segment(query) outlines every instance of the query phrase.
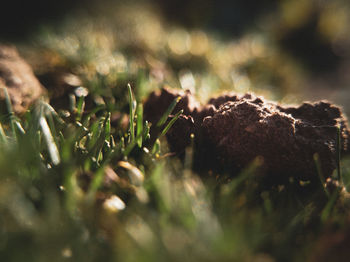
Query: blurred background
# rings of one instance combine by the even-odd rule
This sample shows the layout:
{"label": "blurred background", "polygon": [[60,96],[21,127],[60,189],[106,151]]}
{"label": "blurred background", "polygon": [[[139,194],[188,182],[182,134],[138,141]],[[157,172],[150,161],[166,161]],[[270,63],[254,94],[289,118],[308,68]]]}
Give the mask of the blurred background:
{"label": "blurred background", "polygon": [[[51,57],[41,58],[29,53],[30,61],[39,75],[45,73],[42,65],[49,62],[55,67],[80,63],[80,69],[76,68],[72,71],[80,71],[83,64],[94,64],[98,72],[107,75],[115,67],[118,72],[142,69],[149,72],[155,86],[165,83],[175,86],[200,91],[200,97],[204,100],[213,92],[224,89],[239,92],[253,91],[273,99],[291,103],[307,100],[328,99],[346,107],[350,92],[348,87],[350,82],[350,23],[349,0],[326,0],[238,0],[234,1],[216,0],[181,0],[175,1],[153,0],[128,1],[108,0],[99,1],[95,0],[59,1],[35,0],[29,1],[15,0],[2,3],[0,14],[0,37],[3,41],[30,44],[37,50],[51,50]],[[53,53],[62,58],[65,62],[58,62]],[[27,48],[22,48],[24,54]]]}

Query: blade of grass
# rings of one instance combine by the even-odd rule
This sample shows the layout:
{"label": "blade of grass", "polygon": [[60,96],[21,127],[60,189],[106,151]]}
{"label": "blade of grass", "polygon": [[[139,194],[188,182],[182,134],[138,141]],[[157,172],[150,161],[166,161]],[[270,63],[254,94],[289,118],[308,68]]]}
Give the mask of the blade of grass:
{"label": "blade of grass", "polygon": [[165,125],[165,123],[168,118],[168,117],[172,112],[176,106],[177,104],[181,99],[180,95],[179,97],[175,98],[168,108],[164,113],[160,119],[157,124],[157,127],[159,127],[163,125],[164,123]]}
{"label": "blade of grass", "polygon": [[154,155],[159,154],[160,150],[160,140],[158,139],[157,138],[152,148],[152,152],[151,150],[152,155]]}
{"label": "blade of grass", "polygon": [[[91,155],[96,158],[98,164],[99,164],[101,159],[100,159],[103,146],[106,140],[106,129],[106,125],[108,121],[108,117],[104,118],[105,117],[101,117],[99,125],[99,133],[95,133],[97,134],[95,137],[95,142],[92,146],[91,150],[90,151],[90,155]],[[109,139],[109,135],[108,133],[108,137],[107,139]]]}
{"label": "blade of grass", "polygon": [[19,121],[15,120],[15,127],[17,131],[18,129],[18,132],[22,135],[24,135],[26,133],[24,129]]}
{"label": "blade of grass", "polygon": [[88,135],[90,134],[88,133],[90,133],[88,128],[87,128],[79,122],[76,122],[75,125],[77,128],[75,135],[75,141],[79,141],[84,137]]}
{"label": "blade of grass", "polygon": [[339,190],[336,190],[332,195],[328,202],[327,203],[321,214],[321,220],[322,222],[326,222],[328,220],[332,213],[333,208],[334,208],[336,203],[339,196]]}
{"label": "blade of grass", "polygon": [[110,143],[112,149],[116,147],[116,144],[113,136],[111,134],[109,139]]}
{"label": "blade of grass", "polygon": [[[137,144],[137,142],[143,134],[142,133],[134,139],[135,140],[129,143],[128,144],[124,149],[122,147],[122,150],[124,157],[127,157]],[[121,141],[122,142],[123,142],[122,138]]]}
{"label": "blade of grass", "polygon": [[0,122],[0,139],[1,143],[6,144],[7,144],[8,141],[5,133],[1,124]]}
{"label": "blade of grass", "polygon": [[137,116],[136,129],[137,143],[140,149],[142,146],[143,135],[142,137],[143,130],[143,107],[141,103],[137,105]]}
{"label": "blade of grass", "polygon": [[84,96],[80,96],[78,99],[78,102],[76,106],[77,111],[76,114],[77,114],[76,117],[76,121],[81,121],[82,116],[84,109],[85,105],[85,101]]}
{"label": "blade of grass", "polygon": [[165,135],[172,126],[180,116],[183,112],[183,110],[180,110],[167,125],[163,130],[160,135],[160,137]]}
{"label": "blade of grass", "polygon": [[72,113],[76,112],[77,108],[76,107],[76,98],[74,94],[69,94],[69,109],[71,113]]}
{"label": "blade of grass", "polygon": [[71,216],[75,216],[77,211],[77,195],[79,191],[79,190],[76,179],[76,169],[75,171],[73,167],[67,167],[65,170],[64,177],[64,181],[63,186],[65,194],[64,195],[65,203],[65,207],[68,212]]}
{"label": "blade of grass", "polygon": [[96,171],[90,186],[88,194],[89,197],[93,197],[94,195],[100,187],[102,185],[105,172],[104,171],[104,166],[102,166]]}
{"label": "blade of grass", "polygon": [[91,127],[90,130],[91,138],[90,136],[87,142],[87,149],[91,152],[92,152],[102,132],[105,119],[104,117],[100,117],[98,121],[94,122]]}
{"label": "blade of grass", "polygon": [[60,125],[64,125],[65,123],[65,122],[59,115],[56,111],[51,105],[47,103],[42,101],[41,103],[48,112]]}
{"label": "blade of grass", "polygon": [[322,187],[327,196],[330,197],[330,193],[329,192],[325,186],[326,181],[324,177],[322,172],[321,165],[320,161],[319,156],[316,152],[313,156],[317,171],[321,184]]}
{"label": "blade of grass", "polygon": [[126,158],[127,157],[136,145],[137,144],[137,140],[134,139],[133,141],[128,144],[123,152],[123,154]]}
{"label": "blade of grass", "polygon": [[10,120],[10,124],[14,139],[17,140],[15,125],[15,115],[13,110],[11,101],[8,93],[7,88],[3,87],[2,87],[5,97],[5,101],[6,105]]}
{"label": "blade of grass", "polygon": [[341,165],[340,161],[341,157],[341,130],[339,126],[337,126],[337,130],[336,145],[336,155],[337,173],[337,177],[340,183],[342,183]]}
{"label": "blade of grass", "polygon": [[145,141],[149,139],[150,139],[150,127],[148,121],[146,120],[144,124],[143,131],[143,141]]}
{"label": "blade of grass", "polygon": [[114,151],[109,141],[105,140],[102,148],[103,158],[101,162],[103,163],[101,164],[107,163],[107,161],[110,161],[111,157],[109,156],[113,155]]}
{"label": "blade of grass", "polygon": [[105,120],[104,126],[105,130],[105,140],[107,140],[108,141],[110,137],[111,133],[111,124],[110,117],[111,119],[111,114],[109,111],[108,114]]}
{"label": "blade of grass", "polygon": [[187,170],[190,170],[192,166],[193,161],[194,143],[195,136],[192,132],[190,135],[191,142],[190,146],[189,146],[185,149],[185,153],[184,166]]}
{"label": "blade of grass", "polygon": [[60,124],[64,124],[64,122],[58,115],[54,109],[48,104],[44,102],[42,102],[41,105],[43,108],[42,107],[41,113],[45,115],[46,116],[49,127],[54,139],[55,143],[58,144],[57,136],[56,127],[54,121],[54,117]]}
{"label": "blade of grass", "polygon": [[130,84],[126,85],[128,86],[129,102],[129,129],[130,133],[129,142],[133,142],[135,138],[134,127],[134,102],[133,95],[132,91],[131,86]]}
{"label": "blade of grass", "polygon": [[39,122],[47,145],[49,154],[52,162],[54,165],[58,165],[60,162],[60,157],[59,152],[52,136],[50,129],[46,120],[43,116],[41,116]]}
{"label": "blade of grass", "polygon": [[90,113],[84,117],[83,121],[82,121],[84,126],[87,126],[89,124],[90,120],[91,117],[98,112],[102,110],[106,109],[105,105],[98,105],[98,106],[93,109],[92,109]]}

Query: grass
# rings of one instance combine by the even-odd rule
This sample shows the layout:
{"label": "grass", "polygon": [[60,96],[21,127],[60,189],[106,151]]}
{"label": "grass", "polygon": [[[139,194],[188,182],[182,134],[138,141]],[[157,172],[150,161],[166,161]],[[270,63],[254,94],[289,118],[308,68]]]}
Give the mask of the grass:
{"label": "grass", "polygon": [[[124,46],[119,43],[109,50],[108,33],[96,31],[92,30],[80,34],[61,34],[49,33],[39,37],[44,43],[34,49],[47,50],[42,62],[54,68],[62,68],[79,76],[88,91],[88,95],[81,95],[77,92],[67,91],[64,96],[70,96],[69,103],[65,108],[55,108],[44,101],[39,101],[21,117],[14,116],[8,95],[6,95],[7,111],[1,115],[0,142],[0,261],[241,261],[306,261],[312,258],[322,236],[347,230],[349,217],[347,193],[337,191],[333,195],[325,189],[323,178],[317,185],[291,180],[289,184],[265,188],[261,187],[261,179],[255,170],[259,165],[259,158],[234,178],[227,179],[224,174],[197,174],[191,170],[193,147],[188,148],[183,162],[169,154],[164,136],[182,112],[172,112],[179,100],[175,99],[156,126],[152,127],[144,120],[142,101],[149,92],[164,83],[178,83],[175,70],[160,83],[153,76],[154,64],[159,65],[157,58],[164,50],[149,51],[153,45],[149,45],[144,57],[152,61],[145,67],[143,62],[137,62],[137,56],[122,51]],[[217,83],[225,84],[219,76],[213,76],[217,65],[211,65],[203,75],[194,75],[198,79],[203,79],[203,93],[207,85],[213,93],[217,90]],[[342,175],[344,183],[350,179],[349,162],[346,158],[341,162],[338,154],[338,176]],[[154,141],[149,140],[151,128],[160,128],[159,134]],[[168,50],[169,61],[176,59]],[[169,114],[175,115],[167,124]],[[70,41],[69,49],[63,46]]]}
{"label": "grass", "polygon": [[[259,259],[291,261],[302,260],[312,251],[312,246],[327,224],[341,224],[345,218],[340,212],[343,208],[338,195],[332,195],[328,201],[322,190],[310,193],[307,188],[301,191],[296,182],[284,188],[273,188],[262,192],[259,188],[253,165],[228,183],[223,183],[213,178],[203,180],[175,158],[161,156],[165,154],[162,135],[170,128],[172,121],[161,131],[156,152],[144,147],[144,138],[148,138],[149,128],[141,129],[147,124],[142,121],[142,111],[135,101],[129,86],[130,113],[134,114],[134,107],[138,108],[136,116],[131,118],[126,133],[120,132],[120,127],[111,125],[111,113],[105,108],[76,118],[80,111],[74,107],[69,118],[65,119],[45,102],[40,102],[22,119],[4,121],[0,158],[1,176],[1,256],[4,261],[44,261],[50,260],[97,261],[103,259],[109,261],[161,261],[165,260],[206,261],[259,261]],[[11,130],[17,123],[24,128],[21,132]],[[191,162],[189,153],[185,162]]]}

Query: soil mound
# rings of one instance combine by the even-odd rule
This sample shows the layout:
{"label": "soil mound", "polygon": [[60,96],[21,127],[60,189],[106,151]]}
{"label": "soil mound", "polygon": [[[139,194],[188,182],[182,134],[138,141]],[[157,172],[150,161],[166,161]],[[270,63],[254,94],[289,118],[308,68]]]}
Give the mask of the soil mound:
{"label": "soil mound", "polygon": [[184,110],[183,115],[192,115],[199,110],[200,104],[196,100],[189,90],[184,91],[167,88],[162,88],[161,90],[157,90],[151,93],[148,98],[144,105],[144,113],[147,120],[153,124],[157,123],[169,106],[177,97],[181,98],[177,104],[173,111],[175,113],[181,110]]}
{"label": "soil mound", "polygon": [[[44,92],[43,88],[37,79],[34,75],[32,70],[30,66],[20,57],[17,51],[14,47],[3,45],[0,44],[0,87],[3,87],[7,88],[12,104],[13,108],[16,113],[22,113],[26,111],[31,103],[41,96]],[[0,92],[0,100],[4,101],[4,94],[2,90]]]}
{"label": "soil mound", "polygon": [[292,176],[297,179],[306,180],[318,179],[317,170],[314,157],[318,154],[322,175],[326,178],[331,176],[337,165],[337,134],[340,130],[340,148],[343,153],[348,152],[348,133],[347,120],[338,107],[328,102],[305,103],[297,107],[291,107],[278,104],[250,94],[239,96],[232,94],[226,94],[209,100],[206,105],[200,106],[188,90],[182,93],[174,90],[164,89],[151,94],[145,104],[145,118],[153,123],[164,113],[171,102],[178,96],[182,97],[174,112],[184,109],[184,113],[167,135],[168,142],[171,150],[181,156],[186,148],[191,142],[190,135],[195,134],[195,167],[200,170],[209,169],[228,172],[233,175],[259,157],[262,161],[262,170],[270,176],[282,181]]}

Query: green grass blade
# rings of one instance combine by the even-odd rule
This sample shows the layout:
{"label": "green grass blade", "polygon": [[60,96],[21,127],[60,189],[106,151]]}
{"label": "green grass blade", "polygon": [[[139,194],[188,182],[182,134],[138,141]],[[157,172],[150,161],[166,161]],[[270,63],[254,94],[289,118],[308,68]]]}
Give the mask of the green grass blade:
{"label": "green grass blade", "polygon": [[145,141],[149,139],[150,137],[150,127],[148,121],[146,120],[144,124],[143,131],[143,141]]}
{"label": "green grass blade", "polygon": [[136,145],[137,144],[137,140],[134,139],[133,141],[128,144],[123,152],[123,154],[126,158],[127,157]]}
{"label": "green grass blade", "polygon": [[7,88],[4,87],[2,88],[5,96],[5,100],[6,106],[9,116],[10,120],[10,124],[14,139],[16,139],[17,140],[15,124],[15,115],[13,110],[11,101],[8,92]]}
{"label": "green grass blade", "polygon": [[116,144],[113,136],[111,134],[109,139],[111,147],[113,150],[116,146]]}
{"label": "green grass blade", "polygon": [[45,140],[47,145],[49,154],[52,162],[54,165],[58,165],[60,162],[60,157],[59,152],[52,136],[50,129],[46,120],[42,115],[39,120],[39,123]]}
{"label": "green grass blade", "polygon": [[[102,148],[106,139],[106,122],[107,118],[101,117],[98,124],[98,128],[94,133],[93,138],[90,142],[90,144],[91,148],[90,148],[89,152],[91,156],[95,157],[98,163],[100,162],[99,159]],[[108,137],[107,139],[109,139],[109,135]]]}
{"label": "green grass blade", "polygon": [[98,106],[93,109],[92,109],[90,113],[84,117],[83,121],[82,121],[84,126],[88,126],[89,123],[92,116],[96,114],[98,112],[105,109],[106,108],[105,105],[98,105]]}
{"label": "green grass blade", "polygon": [[61,125],[64,125],[65,123],[61,117],[60,117],[52,106],[47,103],[42,101],[40,105],[41,105],[42,108],[40,113],[45,115],[51,132],[53,137],[56,144],[58,144],[58,137],[56,129],[55,120]]}
{"label": "green grass blade", "polygon": [[76,107],[77,110],[76,115],[77,113],[76,117],[76,121],[81,121],[84,110],[85,105],[84,96],[82,96],[78,98],[78,101]]}
{"label": "green grass blade", "polygon": [[157,138],[152,148],[152,152],[151,150],[152,155],[155,155],[160,153],[160,140],[158,139]]}
{"label": "green grass blade", "polygon": [[89,189],[88,195],[92,197],[97,191],[101,186],[102,185],[105,172],[104,171],[104,166],[101,166],[94,175],[94,176]]}
{"label": "green grass blade", "polygon": [[77,108],[76,107],[76,96],[73,94],[69,94],[69,109],[71,113],[72,113],[76,112]]}
{"label": "green grass blade", "polygon": [[321,220],[323,223],[327,221],[330,217],[334,208],[338,198],[339,198],[339,192],[337,189],[332,195],[329,200],[322,212],[321,215]]}
{"label": "green grass blade", "polygon": [[64,182],[63,186],[65,194],[64,193],[65,207],[66,209],[71,216],[75,216],[76,214],[77,208],[76,210],[77,202],[77,197],[78,187],[76,179],[76,170],[75,170],[71,167],[65,169],[64,178]]}
{"label": "green grass blade", "polygon": [[317,171],[322,187],[324,190],[324,191],[328,197],[330,197],[330,193],[329,192],[326,188],[325,185],[326,181],[323,175],[323,174],[320,161],[319,156],[316,152],[313,156]]}
{"label": "green grass blade", "polygon": [[336,145],[336,155],[337,173],[337,177],[340,183],[342,182],[341,165],[341,134],[341,130],[339,126],[337,126],[337,130]]}
{"label": "green grass blade", "polygon": [[164,125],[169,116],[172,112],[176,106],[177,104],[181,99],[180,95],[179,97],[175,98],[168,108],[165,112],[160,119],[157,124],[157,127],[159,127],[163,125],[163,123]]}
{"label": "green grass blade", "polygon": [[15,120],[14,124],[15,122],[15,126],[16,130],[20,133],[18,134],[24,135],[26,133],[24,129],[19,121]]}
{"label": "green grass blade", "polygon": [[89,139],[87,143],[87,148],[90,152],[94,150],[96,146],[96,144],[100,136],[103,129],[104,124],[105,120],[103,116],[99,120],[93,123],[90,129],[91,137],[89,137]]}
{"label": "green grass blade", "polygon": [[65,123],[64,121],[59,115],[53,107],[49,104],[45,102],[40,103],[42,104],[49,113],[49,116],[50,114],[52,120],[55,119],[60,125],[64,125]]}
{"label": "green grass blade", "polygon": [[1,124],[0,122],[0,139],[1,143],[6,144],[7,144],[8,140]]}
{"label": "green grass blade", "polygon": [[109,112],[106,118],[104,125],[105,136],[105,140],[107,140],[107,142],[110,138],[111,132],[111,113]]}
{"label": "green grass blade", "polygon": [[130,141],[128,142],[133,142],[135,138],[134,127],[134,107],[135,103],[134,102],[133,95],[132,91],[131,86],[132,85],[128,84],[129,103],[129,125],[130,137]]}
{"label": "green grass blade", "polygon": [[176,121],[180,116],[183,112],[183,110],[181,110],[174,116],[173,120],[172,118],[171,120],[163,130],[160,135],[160,136],[164,136]]}
{"label": "green grass blade", "polygon": [[143,107],[141,103],[137,105],[137,116],[136,129],[137,143],[140,148],[142,147],[143,133]]}

